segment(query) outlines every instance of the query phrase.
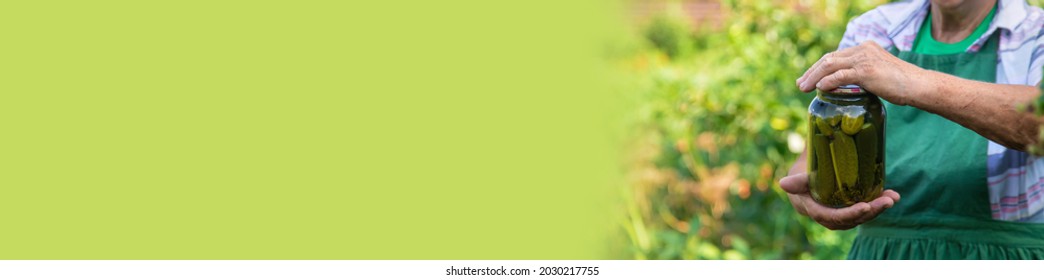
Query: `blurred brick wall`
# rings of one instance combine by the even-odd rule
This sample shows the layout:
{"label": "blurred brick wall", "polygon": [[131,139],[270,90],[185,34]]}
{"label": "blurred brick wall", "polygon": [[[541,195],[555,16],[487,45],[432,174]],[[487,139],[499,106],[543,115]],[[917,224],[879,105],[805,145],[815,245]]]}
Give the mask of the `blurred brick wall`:
{"label": "blurred brick wall", "polygon": [[717,29],[721,27],[724,17],[724,13],[719,0],[629,0],[629,15],[633,23],[638,25],[642,25],[657,15],[668,13],[670,9],[679,9],[681,14],[685,17],[690,25],[694,30],[706,28],[711,29]]}

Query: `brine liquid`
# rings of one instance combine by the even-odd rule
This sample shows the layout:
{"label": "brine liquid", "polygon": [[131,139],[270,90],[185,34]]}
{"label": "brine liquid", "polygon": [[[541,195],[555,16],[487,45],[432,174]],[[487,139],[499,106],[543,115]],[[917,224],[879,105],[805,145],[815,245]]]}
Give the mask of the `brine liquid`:
{"label": "brine liquid", "polygon": [[837,107],[829,106],[821,112],[814,112],[816,104],[813,104],[813,112],[810,118],[809,165],[809,186],[812,197],[819,203],[833,207],[846,207],[862,201],[867,202],[880,196],[884,182],[883,119],[879,113],[868,112],[856,106]]}

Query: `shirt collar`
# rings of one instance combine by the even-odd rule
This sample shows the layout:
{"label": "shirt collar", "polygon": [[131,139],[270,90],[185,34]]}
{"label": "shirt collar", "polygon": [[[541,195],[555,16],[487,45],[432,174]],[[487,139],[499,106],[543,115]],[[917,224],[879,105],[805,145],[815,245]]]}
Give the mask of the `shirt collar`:
{"label": "shirt collar", "polygon": [[909,22],[916,20],[917,12],[923,10],[927,9],[929,3],[928,0],[913,0],[906,8],[897,13],[885,13],[884,15],[888,20],[890,24],[888,33],[894,38],[898,36],[898,33],[912,23]]}
{"label": "shirt collar", "polygon": [[1002,28],[1011,31],[1018,27],[1023,22],[1027,16],[1027,3],[1023,0],[1000,0],[998,4],[998,9],[995,15],[994,23],[997,28]]}
{"label": "shirt collar", "polygon": [[[909,50],[911,47],[921,24],[927,15],[929,4],[929,0],[912,0],[907,6],[898,12],[894,13],[885,13],[884,15],[889,21],[888,33],[890,38],[896,46],[901,50]],[[1006,29],[1010,32],[1016,28],[1024,21],[1027,16],[1027,3],[1023,0],[998,0],[998,6],[994,18],[987,32],[969,50],[975,50],[997,29]]]}

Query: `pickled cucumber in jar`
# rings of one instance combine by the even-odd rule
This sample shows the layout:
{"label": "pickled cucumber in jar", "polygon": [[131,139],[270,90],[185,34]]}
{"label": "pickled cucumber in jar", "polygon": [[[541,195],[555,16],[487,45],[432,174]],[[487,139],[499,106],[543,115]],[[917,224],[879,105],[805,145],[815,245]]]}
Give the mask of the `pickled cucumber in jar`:
{"label": "pickled cucumber in jar", "polygon": [[879,197],[883,190],[884,174],[884,108],[877,97],[856,86],[847,86],[828,92],[820,91],[809,107],[808,173],[810,194],[818,203],[837,208],[850,206],[859,202],[867,202]]}

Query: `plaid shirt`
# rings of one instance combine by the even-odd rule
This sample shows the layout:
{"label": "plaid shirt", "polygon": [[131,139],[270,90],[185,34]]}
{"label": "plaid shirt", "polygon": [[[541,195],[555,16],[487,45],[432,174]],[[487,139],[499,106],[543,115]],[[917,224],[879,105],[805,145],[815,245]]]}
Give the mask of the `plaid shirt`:
{"label": "plaid shirt", "polygon": [[[1023,0],[999,0],[996,14],[986,33],[976,40],[966,51],[977,52],[994,32],[1000,32],[996,84],[1039,85],[1044,67],[1044,11],[1037,7],[1030,6]],[[998,220],[1044,223],[1044,196],[1041,185],[1044,180],[1044,157],[1035,157],[1023,152],[1006,148],[989,140],[987,151],[987,178],[992,214]],[[895,48],[901,51],[910,51],[929,10],[929,2],[925,0],[913,0],[904,2],[887,4],[874,9],[852,20],[848,25],[839,47],[841,49],[855,46],[867,40],[872,40],[886,49]]]}

